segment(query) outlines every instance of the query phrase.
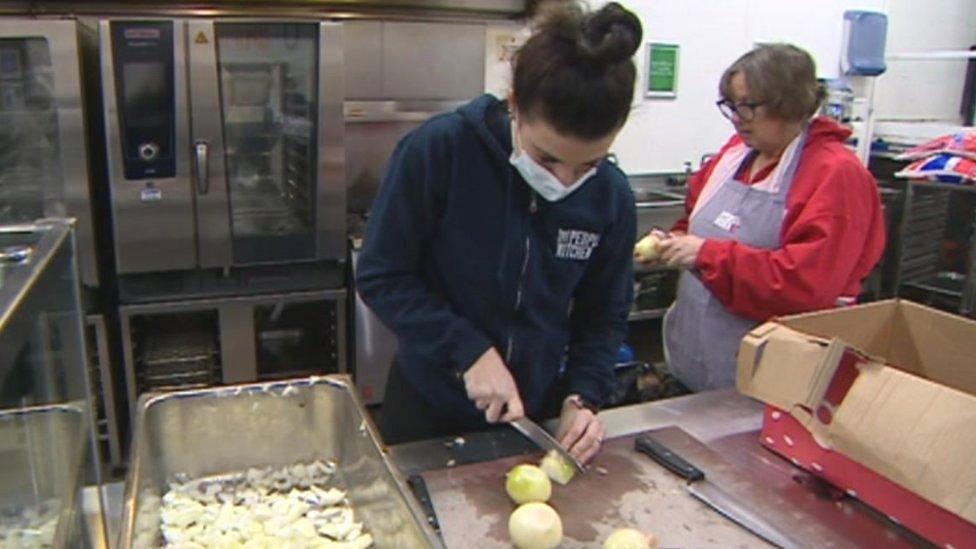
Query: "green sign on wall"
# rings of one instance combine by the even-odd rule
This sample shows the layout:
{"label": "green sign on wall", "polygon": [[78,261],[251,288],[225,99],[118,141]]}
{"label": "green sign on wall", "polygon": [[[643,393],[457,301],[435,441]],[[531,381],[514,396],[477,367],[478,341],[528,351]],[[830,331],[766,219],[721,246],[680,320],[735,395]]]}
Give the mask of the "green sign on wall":
{"label": "green sign on wall", "polygon": [[646,80],[645,93],[646,97],[676,97],[679,46],[675,44],[655,43],[647,43],[645,76]]}

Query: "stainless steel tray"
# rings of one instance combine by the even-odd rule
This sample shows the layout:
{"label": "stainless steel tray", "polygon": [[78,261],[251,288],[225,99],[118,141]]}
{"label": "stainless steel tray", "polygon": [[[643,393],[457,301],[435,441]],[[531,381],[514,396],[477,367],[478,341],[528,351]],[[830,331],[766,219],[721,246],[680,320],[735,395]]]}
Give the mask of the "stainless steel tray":
{"label": "stainless steel tray", "polygon": [[375,539],[375,547],[443,547],[383,447],[348,376],[334,375],[282,381],[144,395],[139,399],[129,472],[127,476],[120,543],[122,548],[159,546],[159,499],[165,492],[170,481],[180,475],[196,478],[244,470],[251,467],[276,467],[322,459],[337,463],[336,481],[346,490],[354,511]]}

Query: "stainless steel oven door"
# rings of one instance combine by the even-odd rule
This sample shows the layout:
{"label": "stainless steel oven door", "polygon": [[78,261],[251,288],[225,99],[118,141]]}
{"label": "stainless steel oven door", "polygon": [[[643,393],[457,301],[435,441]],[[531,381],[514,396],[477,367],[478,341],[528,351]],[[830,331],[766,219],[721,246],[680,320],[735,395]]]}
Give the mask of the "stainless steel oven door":
{"label": "stainless steel oven door", "polygon": [[[192,103],[196,103],[198,72],[204,74],[216,67],[216,86],[206,81],[198,93],[219,89],[218,108],[193,109],[195,148],[223,133],[224,174],[210,173],[209,193],[219,186],[226,189],[227,207],[219,210],[199,208],[201,232],[208,226],[215,233],[229,211],[229,253],[233,265],[299,262],[343,258],[345,219],[342,131],[342,46],[341,25],[329,23],[291,22],[220,21],[191,23],[188,36],[191,59]],[[198,120],[207,120],[208,136],[197,131]],[[201,266],[210,266],[203,244],[201,235]],[[212,148],[209,164],[216,167],[214,155],[221,152]],[[210,55],[215,44],[217,53],[215,61]],[[198,200],[205,196],[198,183]],[[198,49],[197,44],[206,41],[210,44]]]}

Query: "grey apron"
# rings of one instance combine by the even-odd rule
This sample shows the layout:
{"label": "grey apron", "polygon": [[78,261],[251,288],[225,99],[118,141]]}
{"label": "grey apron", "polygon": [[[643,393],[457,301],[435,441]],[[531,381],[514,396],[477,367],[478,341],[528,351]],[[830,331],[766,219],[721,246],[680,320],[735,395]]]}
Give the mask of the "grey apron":
{"label": "grey apron", "polygon": [[[664,319],[664,342],[666,359],[671,372],[686,386],[693,391],[732,387],[735,382],[737,353],[741,339],[756,325],[757,321],[730,313],[700,281],[694,272],[684,271],[680,275],[677,298]],[[774,191],[761,190],[735,180],[736,168],[725,180],[710,198],[690,219],[689,234],[707,239],[734,240],[754,248],[774,249],[779,247],[786,200],[806,138],[805,128],[790,158],[781,159],[786,162],[778,187]],[[752,156],[751,152],[742,162],[748,162]]]}

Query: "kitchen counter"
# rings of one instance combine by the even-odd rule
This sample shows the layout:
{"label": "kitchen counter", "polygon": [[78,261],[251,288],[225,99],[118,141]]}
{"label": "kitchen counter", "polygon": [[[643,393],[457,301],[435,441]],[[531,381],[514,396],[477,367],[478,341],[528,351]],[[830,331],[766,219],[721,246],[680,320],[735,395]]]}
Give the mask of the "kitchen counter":
{"label": "kitchen counter", "polygon": [[[567,536],[565,547],[589,546],[610,528],[630,524],[657,532],[664,546],[727,547],[765,547],[764,542],[691,497],[678,478],[633,450],[633,435],[667,426],[678,426],[700,442],[722,465],[696,463],[713,481],[734,490],[743,482],[763,485],[778,508],[792,514],[789,529],[800,540],[826,547],[878,546],[909,547],[922,545],[918,539],[849,497],[828,497],[825,489],[800,470],[760,446],[757,438],[762,418],[762,405],[729,389],[606,410],[599,414],[606,427],[606,448],[594,463],[607,471],[589,473],[565,487],[554,486],[553,505],[562,504]],[[448,546],[462,546],[479,539],[478,547],[506,546],[504,522],[511,505],[504,494],[503,474],[512,464],[536,459],[539,450],[509,428],[500,428],[492,431],[398,445],[388,449],[405,477],[421,473],[426,480]],[[120,482],[106,486],[107,528],[114,547],[123,493]],[[601,491],[616,494],[601,505]],[[593,489],[592,502],[578,492]],[[596,523],[583,511],[594,508]]]}

